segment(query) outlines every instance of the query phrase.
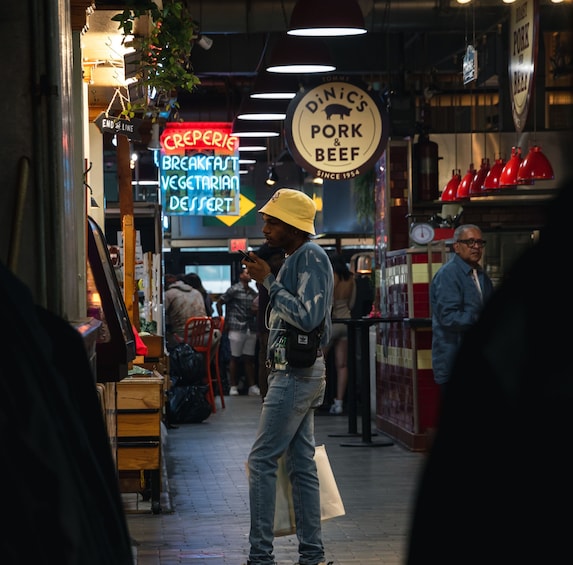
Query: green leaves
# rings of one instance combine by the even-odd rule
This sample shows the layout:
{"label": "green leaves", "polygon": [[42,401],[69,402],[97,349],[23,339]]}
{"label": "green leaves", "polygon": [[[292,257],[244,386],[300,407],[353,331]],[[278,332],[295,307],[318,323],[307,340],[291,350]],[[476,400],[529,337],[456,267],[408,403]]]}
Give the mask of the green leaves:
{"label": "green leaves", "polygon": [[[112,17],[126,37],[134,33],[136,19],[148,16],[152,22],[148,34],[137,38],[136,44],[141,56],[137,72],[138,80],[149,92],[155,88],[161,96],[169,97],[176,90],[193,91],[200,83],[200,79],[194,74],[191,59],[191,50],[199,34],[199,25],[191,16],[184,2],[180,0],[165,0],[162,10],[151,0],[135,0],[130,3],[128,8]],[[160,111],[159,107],[140,102],[134,105],[127,112],[135,111],[136,106],[145,113],[151,111],[152,117]],[[127,116],[125,108],[123,114]]]}

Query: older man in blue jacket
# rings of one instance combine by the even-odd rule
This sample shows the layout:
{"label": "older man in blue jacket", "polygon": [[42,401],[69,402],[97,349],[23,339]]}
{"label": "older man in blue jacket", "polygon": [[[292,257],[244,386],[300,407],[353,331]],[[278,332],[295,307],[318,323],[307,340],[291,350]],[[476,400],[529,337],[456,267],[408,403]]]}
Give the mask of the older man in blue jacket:
{"label": "older man in blue jacket", "polygon": [[454,232],[453,250],[455,255],[438,270],[431,283],[430,290],[430,297],[432,316],[432,365],[435,382],[443,388],[449,377],[454,359],[464,334],[477,320],[483,304],[490,296],[493,290],[492,282],[479,263],[482,257],[485,242],[480,228],[472,223],[458,226]]}

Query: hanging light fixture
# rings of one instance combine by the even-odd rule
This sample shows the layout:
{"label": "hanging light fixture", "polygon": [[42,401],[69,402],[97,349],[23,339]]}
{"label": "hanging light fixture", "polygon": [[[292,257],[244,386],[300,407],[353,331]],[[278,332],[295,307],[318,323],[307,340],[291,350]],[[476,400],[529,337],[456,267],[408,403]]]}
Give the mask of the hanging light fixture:
{"label": "hanging light fixture", "polygon": [[266,70],[272,73],[311,74],[330,72],[336,70],[326,44],[320,39],[311,37],[299,37],[284,35],[277,43],[272,53],[269,65]]}
{"label": "hanging light fixture", "polygon": [[482,158],[480,168],[475,174],[470,184],[469,189],[469,196],[475,196],[481,194],[484,182],[487,175],[490,169],[490,164],[488,158]]}
{"label": "hanging light fixture", "polygon": [[344,36],[365,34],[367,32],[363,16],[359,4],[354,0],[298,0],[291,15],[289,28],[287,33],[291,35],[304,36]]}
{"label": "hanging light fixture", "polygon": [[459,183],[456,194],[456,200],[459,200],[469,198],[469,191],[470,185],[476,173],[476,170],[473,163],[470,163],[469,167],[466,173]]}
{"label": "hanging light fixture", "polygon": [[461,180],[461,173],[459,169],[457,170],[453,169],[452,172],[452,178],[448,182],[441,195],[441,201],[455,201],[459,184]]}
{"label": "hanging light fixture", "polygon": [[239,120],[235,119],[233,123],[232,135],[239,138],[267,138],[280,136],[281,132],[281,128],[278,122],[243,120]]}
{"label": "hanging light fixture", "polygon": [[549,161],[542,151],[540,146],[536,145],[533,145],[527,155],[520,163],[517,173],[517,182],[521,184],[524,183],[530,184],[534,181],[539,180],[550,180],[554,179],[554,171]]}
{"label": "hanging light fixture", "polygon": [[522,160],[521,153],[521,147],[512,146],[511,157],[505,165],[501,173],[499,181],[499,188],[505,188],[512,187],[518,185],[517,176],[518,170]]}
{"label": "hanging light fixture", "polygon": [[265,71],[256,77],[252,91],[249,93],[250,98],[268,100],[290,100],[295,97],[299,89],[298,79],[291,75],[282,75],[274,73],[269,73]]}
{"label": "hanging light fixture", "polygon": [[236,117],[239,120],[263,121],[282,120],[286,119],[286,110],[284,101],[254,100],[250,98],[247,98],[242,110],[240,110]]}
{"label": "hanging light fixture", "polygon": [[356,256],[356,265],[355,270],[356,274],[370,274],[372,271],[372,267],[374,260],[374,253],[361,253]]}
{"label": "hanging light fixture", "polygon": [[276,170],[274,165],[275,164],[271,165],[267,168],[267,177],[265,181],[266,184],[271,187],[275,185],[279,180],[278,173],[277,175]]}
{"label": "hanging light fixture", "polygon": [[239,153],[242,154],[248,152],[259,152],[266,151],[267,147],[266,145],[248,143],[243,140],[240,144],[238,148]]}
{"label": "hanging light fixture", "polygon": [[500,177],[503,170],[505,164],[505,160],[500,157],[496,159],[494,165],[490,169],[484,181],[483,186],[483,190],[496,190],[500,188]]}

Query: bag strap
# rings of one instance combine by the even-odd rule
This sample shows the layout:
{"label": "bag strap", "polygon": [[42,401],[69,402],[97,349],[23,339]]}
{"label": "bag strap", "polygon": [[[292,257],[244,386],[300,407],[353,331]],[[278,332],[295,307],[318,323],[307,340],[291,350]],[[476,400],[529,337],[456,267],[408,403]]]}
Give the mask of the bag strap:
{"label": "bag strap", "polygon": [[285,321],[286,328],[287,332],[290,329],[294,329],[299,332],[307,333],[309,334],[315,331],[319,332],[318,333],[319,338],[320,337],[322,336],[325,324],[325,318],[323,318],[323,319],[319,325],[314,328],[309,332],[304,332],[291,324]]}

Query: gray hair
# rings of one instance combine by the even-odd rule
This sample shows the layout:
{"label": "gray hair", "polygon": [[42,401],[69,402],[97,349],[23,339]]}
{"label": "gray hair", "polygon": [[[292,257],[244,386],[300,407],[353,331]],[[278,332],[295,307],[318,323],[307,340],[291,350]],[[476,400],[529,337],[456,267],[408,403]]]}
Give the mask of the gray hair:
{"label": "gray hair", "polygon": [[465,231],[472,229],[476,230],[482,233],[482,231],[480,227],[474,224],[462,224],[456,228],[454,232],[453,237],[454,242],[459,240],[462,236]]}

